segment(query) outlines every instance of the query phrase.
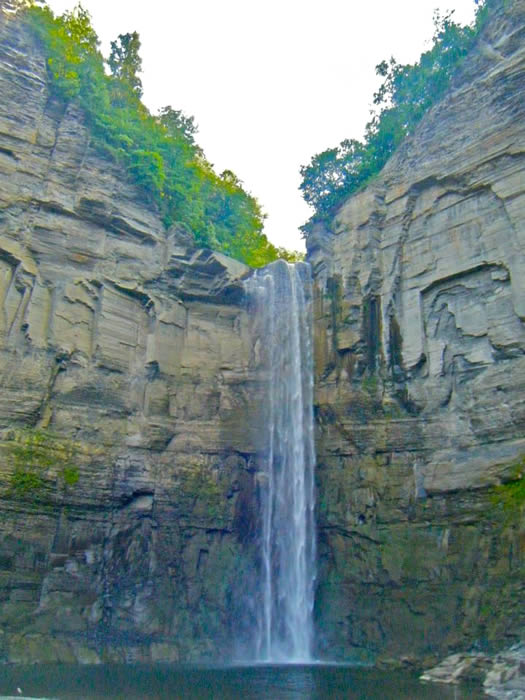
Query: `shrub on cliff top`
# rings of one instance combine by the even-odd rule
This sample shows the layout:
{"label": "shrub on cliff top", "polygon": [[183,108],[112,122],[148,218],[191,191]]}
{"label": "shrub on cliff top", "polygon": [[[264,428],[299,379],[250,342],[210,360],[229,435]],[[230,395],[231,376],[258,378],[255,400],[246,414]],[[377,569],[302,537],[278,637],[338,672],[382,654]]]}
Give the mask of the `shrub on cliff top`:
{"label": "shrub on cliff top", "polygon": [[79,5],[72,11],[56,17],[46,5],[35,0],[27,0],[26,17],[45,49],[51,89],[63,101],[77,100],[85,112],[95,145],[122,164],[131,178],[159,208],[166,228],[176,222],[184,223],[192,231],[196,244],[219,250],[252,266],[261,266],[279,258],[294,260],[298,255],[273,246],[263,233],[264,216],[256,199],[244,190],[241,182],[229,170],[218,176],[194,140],[196,129],[193,119],[169,106],[153,116],[141,102],[142,89],[139,76],[141,64],[139,53],[140,41],[137,33],[120,35],[113,45],[107,65],[99,49],[99,40],[91,24],[89,13]]}
{"label": "shrub on cliff top", "polygon": [[412,133],[426,111],[441,98],[449,86],[451,78],[471,48],[487,16],[489,0],[484,3],[476,1],[478,7],[475,21],[472,26],[461,26],[452,20],[453,12],[442,16],[436,11],[434,18],[435,29],[432,47],[413,65],[401,65],[393,58],[376,65],[376,73],[384,79],[379,89],[374,95],[370,121],[366,124],[364,140],[344,139],[339,145],[314,156],[308,165],[301,167],[302,182],[300,186],[304,198],[315,210],[311,219],[302,229],[306,233],[312,223],[329,218],[344,199],[367,184],[373,177],[377,175],[406,136]]}

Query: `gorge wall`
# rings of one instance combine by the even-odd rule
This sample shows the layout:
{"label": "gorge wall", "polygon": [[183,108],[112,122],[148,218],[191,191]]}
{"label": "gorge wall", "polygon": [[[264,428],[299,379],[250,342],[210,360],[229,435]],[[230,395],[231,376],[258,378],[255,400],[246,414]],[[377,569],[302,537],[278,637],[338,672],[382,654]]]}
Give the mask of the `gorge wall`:
{"label": "gorge wall", "polygon": [[509,644],[522,634],[525,533],[522,477],[525,465],[525,122],[525,2],[494,2],[492,16],[445,98],[426,115],[411,138],[402,145],[374,183],[345,202],[327,224],[317,224],[308,237],[307,246],[317,288],[315,317],[317,441],[321,567],[317,599],[317,622],[322,653],[366,661],[414,660],[460,648]]}
{"label": "gorge wall", "polygon": [[72,104],[66,106],[49,94],[44,57],[26,27],[14,15],[9,2],[0,7],[0,511],[0,661],[172,660],[230,654],[233,621],[240,619],[243,573],[250,577],[257,435],[254,431],[259,379],[254,367],[241,281],[250,269],[222,255],[193,249],[188,233],[176,227],[166,232],[153,206],[148,205],[144,193],[128,184],[121,168],[93,148],[81,112]]}
{"label": "gorge wall", "polygon": [[[122,169],[93,147],[81,111],[50,96],[43,55],[6,0],[0,4],[0,429],[0,662],[177,660],[231,656],[233,638],[243,639],[243,622],[254,617],[243,594],[257,567],[254,546],[261,446],[262,351],[244,305],[242,281],[250,269],[219,254],[192,248],[190,234],[178,225],[166,232],[153,205],[123,177]],[[330,658],[398,663],[427,661],[456,648],[513,642],[522,630],[524,530],[521,474],[525,452],[524,134],[524,0],[500,1],[488,26],[446,98],[430,112],[372,185],[343,204],[330,224],[317,226],[306,241],[316,283],[315,326],[319,575],[316,611],[319,653]]]}

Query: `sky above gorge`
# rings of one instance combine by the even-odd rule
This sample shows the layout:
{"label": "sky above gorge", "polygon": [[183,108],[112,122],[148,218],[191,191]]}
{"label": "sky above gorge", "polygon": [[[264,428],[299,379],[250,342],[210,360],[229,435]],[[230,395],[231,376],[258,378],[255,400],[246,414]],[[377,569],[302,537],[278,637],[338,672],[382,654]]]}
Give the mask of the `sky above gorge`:
{"label": "sky above gorge", "polygon": [[[218,173],[230,168],[243,182],[246,189],[257,197],[267,215],[265,231],[272,243],[292,249],[305,248],[298,229],[312,213],[299,192],[300,168],[315,154],[338,144],[343,138],[362,138],[374,92],[379,85],[374,66],[393,55],[400,63],[413,63],[429,46],[433,31],[433,10],[454,10],[456,22],[467,23],[474,19],[475,0],[257,0],[82,0],[82,6],[90,12],[105,57],[109,54],[110,41],[127,32],[139,31],[142,47],[144,102],[153,113],[167,104],[194,116],[199,127],[197,141]],[[76,0],[47,0],[56,15],[74,7]]]}

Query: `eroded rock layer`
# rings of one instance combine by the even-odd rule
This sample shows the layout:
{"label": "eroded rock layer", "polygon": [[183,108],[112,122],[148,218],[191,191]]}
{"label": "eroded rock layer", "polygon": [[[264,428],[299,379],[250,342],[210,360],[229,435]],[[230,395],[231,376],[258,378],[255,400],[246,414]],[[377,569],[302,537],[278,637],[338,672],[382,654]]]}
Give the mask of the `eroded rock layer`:
{"label": "eroded rock layer", "polygon": [[[253,551],[261,434],[260,354],[241,301],[246,267],[221,255],[192,249],[188,234],[178,226],[166,232],[153,206],[126,179],[120,167],[94,148],[80,110],[49,95],[43,56],[6,1],[0,4],[0,629],[0,661],[124,661],[230,657],[245,620],[255,616],[243,595],[257,563]],[[346,202],[330,226],[319,226],[307,239],[316,281],[315,337],[320,569],[316,610],[318,651],[329,658],[426,662],[457,649],[513,644],[523,627],[523,469],[525,450],[524,216],[525,202],[524,0],[502,1],[447,97],[432,110],[371,187]]]}
{"label": "eroded rock layer", "polygon": [[446,97],[428,113],[413,136],[402,145],[374,183],[342,205],[332,221],[311,231],[307,244],[317,286],[316,320],[317,434],[321,568],[317,612],[321,651],[341,658],[415,660],[460,648],[515,642],[523,628],[524,534],[522,480],[525,461],[525,128],[525,2],[495,2],[492,17]]}
{"label": "eroded rock layer", "polygon": [[49,94],[44,57],[30,34],[5,2],[0,9],[0,502],[0,662],[132,660],[173,660],[231,653],[232,626],[239,618],[242,574],[252,566],[249,543],[253,530],[256,418],[252,414],[259,384],[253,367],[240,281],[250,270],[223,255],[192,249],[188,235],[176,227],[166,233],[154,207],[127,181],[121,169],[93,147],[80,110],[72,104],[66,106]]}

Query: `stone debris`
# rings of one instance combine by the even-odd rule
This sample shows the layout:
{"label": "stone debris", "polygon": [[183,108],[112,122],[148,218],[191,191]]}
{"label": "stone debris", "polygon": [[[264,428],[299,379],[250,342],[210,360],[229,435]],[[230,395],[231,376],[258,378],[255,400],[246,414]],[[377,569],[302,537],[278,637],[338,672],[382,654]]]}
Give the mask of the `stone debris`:
{"label": "stone debris", "polygon": [[464,653],[450,655],[435,667],[424,672],[420,678],[424,681],[457,684],[463,682],[475,681],[481,683],[484,691],[488,696],[504,700],[523,700],[525,696],[525,643],[519,643],[504,651],[495,655],[491,655],[480,653]]}

